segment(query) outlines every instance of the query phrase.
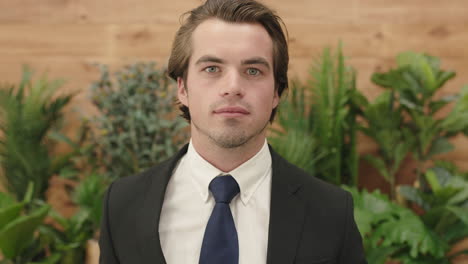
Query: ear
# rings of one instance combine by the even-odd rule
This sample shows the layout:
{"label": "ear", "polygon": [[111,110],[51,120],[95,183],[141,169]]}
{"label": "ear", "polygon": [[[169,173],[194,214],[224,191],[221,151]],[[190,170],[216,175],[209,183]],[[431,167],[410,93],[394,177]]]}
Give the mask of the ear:
{"label": "ear", "polygon": [[278,106],[280,98],[278,94],[278,92],[276,88],[274,91],[273,104],[273,105],[272,109],[276,108]]}
{"label": "ear", "polygon": [[187,89],[186,89],[184,80],[180,77],[178,77],[177,80],[177,84],[178,88],[177,92],[178,100],[184,105],[188,107],[188,94]]}

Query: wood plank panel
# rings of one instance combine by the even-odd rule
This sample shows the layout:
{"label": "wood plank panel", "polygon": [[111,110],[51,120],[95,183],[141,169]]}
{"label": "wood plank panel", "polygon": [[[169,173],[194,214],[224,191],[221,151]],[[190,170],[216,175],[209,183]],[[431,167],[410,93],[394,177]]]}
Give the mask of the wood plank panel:
{"label": "wood plank panel", "polygon": [[74,24],[67,25],[25,24],[0,24],[0,48],[0,56],[12,55],[25,56],[66,56],[70,57],[79,56],[101,56],[105,55],[112,56],[111,43],[110,42],[114,27],[112,25],[96,26],[92,27]]}
{"label": "wood plank panel", "polygon": [[12,1],[8,0],[0,0],[0,23],[12,23],[16,22],[31,23],[35,24],[58,21],[62,22],[69,21],[75,21],[78,16],[77,11],[77,1],[73,0],[43,0],[39,1],[31,0],[16,0]]}
{"label": "wood plank panel", "polygon": [[36,25],[30,24],[0,24],[0,56],[12,55],[31,56],[41,56],[45,57],[54,56],[67,56],[71,57],[92,56],[106,56],[110,57],[133,56],[156,56],[169,53],[173,36],[177,28],[176,25],[169,26],[165,25],[121,25],[107,24],[88,26],[90,25],[74,24],[47,25],[45,24]]}
{"label": "wood plank panel", "polygon": [[8,12],[0,12],[0,23],[50,23],[174,23],[179,21],[179,16],[183,13],[193,8],[202,2],[198,0],[169,1],[127,0],[101,0],[97,1],[91,0],[16,0],[14,1],[0,0],[0,10],[8,10]]}
{"label": "wood plank panel", "polygon": [[466,15],[468,11],[468,2],[464,0],[451,0],[443,1],[431,0],[427,1],[423,0],[413,0],[409,1],[405,0],[394,0],[390,1],[382,0],[354,0],[358,10],[357,20],[361,22],[372,22],[377,23],[386,22],[399,24],[416,23],[427,23],[431,24],[438,23],[464,23],[468,22],[468,16]]}
{"label": "wood plank panel", "polygon": [[322,48],[326,45],[335,45],[339,40],[343,41],[345,50],[349,55],[361,57],[374,57],[389,56],[405,50],[411,50],[430,53],[436,56],[452,58],[457,58],[461,57],[468,58],[467,46],[468,40],[468,24],[437,24],[433,25],[429,24],[382,24],[378,25],[372,24],[318,24],[311,25],[307,23],[289,23],[289,29],[291,45],[290,50],[292,56],[309,56]]}
{"label": "wood plank panel", "polygon": [[[380,23],[384,21],[392,23],[451,23],[468,22],[468,3],[464,0],[450,0],[446,1],[430,0],[415,0],[411,1],[403,0],[392,1],[376,0],[352,0],[348,1],[336,0],[323,1],[319,0],[296,0],[292,1],[272,0],[265,0],[264,3],[277,11],[284,20],[306,21],[319,24],[324,22],[347,23],[363,22],[372,23]],[[178,21],[180,15],[203,2],[199,0],[153,1],[145,0],[135,0],[131,1],[119,0],[102,0],[98,1],[90,0],[17,0],[13,1],[4,0],[0,2],[0,10],[8,10],[8,12],[0,12],[0,22],[56,23],[60,22],[93,23],[171,23]]]}
{"label": "wood plank panel", "polygon": [[[360,56],[371,57],[380,56],[381,52],[382,40],[377,35],[381,30],[379,25],[370,24],[363,26],[359,26],[351,24],[324,24],[294,23],[288,23],[288,28],[290,39],[290,52],[291,56],[304,57],[312,56],[323,49],[326,46],[336,46],[341,41],[346,52],[355,56]],[[365,50],[361,47],[367,47]]]}
{"label": "wood plank panel", "polygon": [[316,0],[296,0],[292,1],[272,0],[264,0],[263,3],[275,10],[278,14],[286,23],[288,26],[288,22],[297,22],[302,23],[307,22],[311,25],[326,23],[349,23],[356,20],[357,12],[357,8],[355,4],[355,0],[346,1],[338,0],[330,0],[326,1]]}
{"label": "wood plank panel", "polygon": [[463,58],[468,59],[467,45],[468,43],[468,23],[461,24],[407,24],[403,25],[397,24],[384,24],[382,28],[382,37],[384,40],[385,48],[384,55],[394,54],[401,51],[408,50],[422,51],[445,58]]}
{"label": "wood plank panel", "polygon": [[[178,27],[178,24],[131,24],[127,25],[101,24],[91,26],[83,24],[38,25],[28,24],[0,24],[0,56],[9,54],[37,56],[118,56],[168,56],[173,38]],[[398,25],[386,24],[382,25],[364,24],[359,26],[351,24],[329,24],[313,25],[298,23],[292,23],[290,27],[290,56],[303,57],[313,56],[325,46],[330,45],[335,45],[341,40],[344,44],[345,53],[358,57],[374,57],[389,56],[405,50],[425,51],[436,56],[451,58],[468,57],[466,45],[468,41],[468,24],[433,26],[424,24],[404,25]]]}
{"label": "wood plank panel", "polygon": [[186,12],[202,3],[202,0],[192,0],[160,1],[139,0],[125,1],[103,0],[99,1],[91,0],[76,0],[79,1],[80,17],[82,22],[99,23],[118,23],[122,24],[127,23],[151,23],[170,24],[179,23],[179,17],[185,12]]}
{"label": "wood plank panel", "polygon": [[278,11],[279,15],[284,19],[298,21],[302,22],[306,21],[312,24],[316,24],[332,22],[345,23],[380,23],[384,22],[395,23],[438,23],[442,22],[447,23],[467,22],[468,3],[464,0],[450,0],[446,1],[428,0],[414,0],[410,1],[404,0],[391,1],[381,0],[352,0],[348,1],[332,0],[328,1],[314,0],[297,0],[291,1],[273,0],[263,1]]}

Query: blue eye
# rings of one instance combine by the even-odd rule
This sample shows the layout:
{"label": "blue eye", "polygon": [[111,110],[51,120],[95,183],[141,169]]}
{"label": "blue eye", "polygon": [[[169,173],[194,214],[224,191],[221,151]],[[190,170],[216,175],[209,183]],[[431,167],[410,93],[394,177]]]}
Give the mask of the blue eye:
{"label": "blue eye", "polygon": [[256,76],[256,75],[260,74],[260,71],[257,69],[253,68],[249,68],[247,71],[248,75]]}
{"label": "blue eye", "polygon": [[216,66],[208,66],[210,67],[206,67],[205,70],[206,72],[213,73],[218,72],[218,67]]}

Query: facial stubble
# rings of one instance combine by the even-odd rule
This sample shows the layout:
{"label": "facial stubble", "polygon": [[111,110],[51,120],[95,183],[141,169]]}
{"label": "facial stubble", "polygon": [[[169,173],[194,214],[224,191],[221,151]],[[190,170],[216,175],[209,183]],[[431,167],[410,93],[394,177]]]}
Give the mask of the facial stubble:
{"label": "facial stubble", "polygon": [[191,121],[196,129],[202,134],[206,136],[216,145],[221,148],[229,149],[242,147],[248,143],[254,138],[261,134],[265,130],[268,125],[268,121],[259,129],[250,133],[244,129],[240,128],[240,122],[234,118],[229,118],[223,121],[225,125],[222,130],[223,131],[218,131],[205,129],[197,125],[193,120]]}
{"label": "facial stubble", "polygon": [[[224,125],[222,131],[212,130],[208,128],[204,128],[200,126],[191,118],[190,122],[192,123],[196,130],[205,136],[216,145],[221,148],[230,149],[242,147],[248,143],[253,139],[263,133],[268,126],[269,120],[266,120],[265,124],[258,129],[249,133],[246,129],[241,127],[241,121],[235,118],[227,118],[223,121]],[[186,96],[189,97],[187,84],[185,83]],[[215,104],[210,108],[214,108],[219,104]]]}

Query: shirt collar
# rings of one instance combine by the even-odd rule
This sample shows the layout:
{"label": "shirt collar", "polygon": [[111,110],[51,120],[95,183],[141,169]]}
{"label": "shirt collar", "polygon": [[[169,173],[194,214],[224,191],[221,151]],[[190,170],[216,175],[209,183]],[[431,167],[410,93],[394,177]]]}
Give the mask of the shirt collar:
{"label": "shirt collar", "polygon": [[188,171],[191,175],[192,181],[195,187],[200,193],[204,202],[207,202],[210,194],[208,186],[213,178],[219,175],[224,175],[229,174],[233,176],[239,185],[240,189],[240,197],[244,205],[247,205],[252,196],[263,181],[271,172],[271,156],[266,139],[263,146],[257,154],[230,172],[225,173],[220,170],[201,157],[195,149],[191,141],[190,141],[185,158],[187,159]]}

